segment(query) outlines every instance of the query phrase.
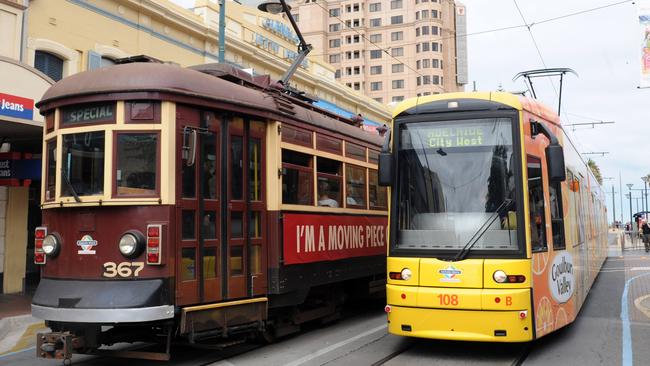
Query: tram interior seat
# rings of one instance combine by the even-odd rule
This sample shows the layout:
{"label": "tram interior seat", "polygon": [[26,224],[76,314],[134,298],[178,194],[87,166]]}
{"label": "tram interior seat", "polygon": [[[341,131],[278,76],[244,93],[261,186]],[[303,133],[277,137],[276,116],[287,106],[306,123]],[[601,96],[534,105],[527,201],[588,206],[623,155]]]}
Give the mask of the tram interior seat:
{"label": "tram interior seat", "polygon": [[517,236],[515,230],[502,229],[501,219],[492,213],[478,212],[445,212],[441,213],[423,213],[414,215],[411,221],[411,227],[416,229],[401,230],[398,239],[398,247],[402,248],[421,249],[459,249],[466,245],[483,225],[494,220],[480,237],[473,248],[480,249],[511,250],[517,248]]}

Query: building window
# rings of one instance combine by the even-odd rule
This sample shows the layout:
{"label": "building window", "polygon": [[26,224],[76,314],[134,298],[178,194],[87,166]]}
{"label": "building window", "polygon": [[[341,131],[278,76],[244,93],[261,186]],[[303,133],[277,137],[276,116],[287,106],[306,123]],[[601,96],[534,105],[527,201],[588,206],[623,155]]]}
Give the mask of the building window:
{"label": "building window", "polygon": [[360,51],[356,50],[358,51],[354,51],[353,54],[353,58],[355,59],[359,59],[360,57]]}
{"label": "building window", "polygon": [[401,9],[403,7],[403,3],[402,0],[391,0],[391,9]]}
{"label": "building window", "polygon": [[402,79],[398,80],[393,80],[392,83],[392,89],[403,89],[404,87],[404,80]]}
{"label": "building window", "polygon": [[340,39],[333,39],[329,40],[329,47],[332,48],[336,48],[340,47],[341,41]]}
{"label": "building window", "polygon": [[424,19],[428,19],[429,17],[429,12],[427,10],[423,10],[421,13],[421,18]]}
{"label": "building window", "polygon": [[377,59],[381,58],[381,50],[371,50],[370,53],[370,58],[373,59]]}
{"label": "building window", "polygon": [[430,66],[430,60],[428,59],[423,59],[422,62],[422,68],[429,68]]}
{"label": "building window", "polygon": [[431,77],[428,75],[424,75],[422,78],[422,84],[425,85],[429,85],[431,82]]}
{"label": "building window", "polygon": [[440,77],[438,75],[434,75],[433,78],[433,84],[435,85],[439,85],[441,80],[440,81]]}
{"label": "building window", "polygon": [[382,90],[382,82],[372,82],[371,81],[370,86],[371,91],[377,91]]}
{"label": "building window", "polygon": [[359,43],[360,41],[360,36],[358,35],[354,35],[353,38],[353,43]]}
{"label": "building window", "polygon": [[383,103],[383,98],[379,97],[377,98],[372,98],[379,103]]}
{"label": "building window", "polygon": [[419,43],[417,44],[416,45],[416,53],[420,53],[420,51],[421,47]]}
{"label": "building window", "polygon": [[339,79],[341,76],[341,71],[342,70],[338,69],[335,72],[335,78]]}
{"label": "building window", "polygon": [[382,35],[380,34],[373,34],[369,36],[370,42],[377,43],[381,42],[382,40]]}
{"label": "building window", "polygon": [[57,56],[47,52],[37,50],[35,53],[35,63],[34,67],[38,70],[42,72],[55,81],[61,80],[63,76],[63,66],[64,60]]}
{"label": "building window", "polygon": [[439,68],[439,60],[437,59],[432,59],[431,61],[433,69],[434,68]]}
{"label": "building window", "polygon": [[401,64],[393,64],[392,67],[392,73],[397,73],[404,72],[404,64],[400,63]]}
{"label": "building window", "polygon": [[415,12],[416,21],[417,20],[421,19],[420,18],[420,12],[419,11]]}
{"label": "building window", "polygon": [[353,89],[358,91],[359,89],[360,91],[360,84],[359,82],[355,82],[353,85]]}
{"label": "building window", "polygon": [[402,31],[398,31],[396,32],[391,32],[391,41],[396,41],[403,40],[403,33]]}
{"label": "building window", "polygon": [[392,25],[397,24],[402,24],[403,22],[403,16],[401,15],[397,16],[391,16],[391,23]]}
{"label": "building window", "polygon": [[420,35],[420,28],[416,28],[416,37],[419,37]]}
{"label": "building window", "polygon": [[374,19],[370,19],[370,26],[373,27],[377,27],[381,26],[381,18],[372,18]]}
{"label": "building window", "polygon": [[330,24],[329,27],[329,31],[331,32],[335,32],[340,31],[340,23],[335,23],[337,24]]}
{"label": "building window", "polygon": [[432,26],[431,29],[431,34],[434,35],[438,35],[439,33],[439,28],[436,26]]}
{"label": "building window", "polygon": [[428,35],[429,33],[429,26],[426,26],[422,27],[422,35]]}
{"label": "building window", "polygon": [[393,96],[392,98],[392,102],[400,102],[404,100],[404,96]]}
{"label": "building window", "polygon": [[376,12],[381,11],[381,3],[370,3],[369,6],[369,12]]}
{"label": "building window", "polygon": [[404,52],[403,47],[399,47],[397,48],[392,48],[391,51],[391,55],[394,56],[403,56],[404,54]]}
{"label": "building window", "polygon": [[371,66],[370,69],[370,74],[373,75],[377,75],[382,73],[382,66],[380,65],[376,66]]}
{"label": "building window", "polygon": [[354,19],[352,25],[352,27],[357,28],[355,27],[360,27],[361,23],[359,19]]}
{"label": "building window", "polygon": [[340,61],[340,54],[334,54],[329,56],[329,63],[333,64],[334,63],[339,63]]}
{"label": "building window", "polygon": [[438,18],[438,14],[439,15],[437,10],[431,10],[431,17],[434,18]]}
{"label": "building window", "polygon": [[423,44],[422,42],[422,52],[428,52],[429,50],[429,44],[428,42],[424,42]]}
{"label": "building window", "polygon": [[416,68],[417,70],[421,69],[421,62],[422,61],[418,60],[416,62]]}
{"label": "building window", "polygon": [[335,8],[333,9],[329,9],[329,16],[332,17],[339,17],[340,15],[340,10],[339,8]]}
{"label": "building window", "polygon": [[358,3],[354,3],[356,4],[353,4],[353,12],[358,12],[360,9],[360,7]]}
{"label": "building window", "polygon": [[362,69],[358,66],[355,66],[353,69],[354,76],[355,75],[360,75],[360,69]]}
{"label": "building window", "polygon": [[417,77],[416,78],[416,85],[419,86],[421,85],[421,77],[419,76]]}
{"label": "building window", "polygon": [[347,67],[346,70],[346,76],[350,76],[352,73],[352,69],[351,67]]}

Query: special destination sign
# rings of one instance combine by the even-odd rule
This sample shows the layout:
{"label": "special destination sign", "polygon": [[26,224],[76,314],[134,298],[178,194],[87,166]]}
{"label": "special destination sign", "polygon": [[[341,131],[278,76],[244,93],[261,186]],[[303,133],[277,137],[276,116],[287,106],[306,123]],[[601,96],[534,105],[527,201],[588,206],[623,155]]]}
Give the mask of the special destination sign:
{"label": "special destination sign", "polygon": [[62,118],[62,124],[74,124],[93,123],[110,122],[114,121],[115,117],[114,109],[115,105],[113,102],[109,104],[100,104],[82,105],[70,107],[63,109]]}

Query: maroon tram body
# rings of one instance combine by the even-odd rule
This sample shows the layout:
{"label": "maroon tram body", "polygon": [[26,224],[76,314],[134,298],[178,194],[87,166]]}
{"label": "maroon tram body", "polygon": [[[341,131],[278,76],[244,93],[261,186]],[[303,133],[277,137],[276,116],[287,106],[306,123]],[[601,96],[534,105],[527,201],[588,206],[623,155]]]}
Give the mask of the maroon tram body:
{"label": "maroon tram body", "polygon": [[[48,121],[44,133],[43,226],[36,231],[35,256],[43,277],[31,304],[33,315],[45,319],[54,332],[38,336],[37,355],[48,358],[69,358],[72,352],[97,352],[98,347],[124,341],[169,341],[173,336],[197,343],[203,338],[256,333],[270,338],[298,330],[301,324],[315,319],[335,317],[343,299],[350,294],[384,292],[387,192],[378,185],[376,160],[383,138],[353,126],[353,122],[324,110],[269,85],[267,77],[252,77],[232,67],[205,65],[194,70],[160,63],[129,63],[74,75],[55,84],[37,105]],[[169,348],[162,354],[127,352],[120,355],[160,359],[169,358]]]}

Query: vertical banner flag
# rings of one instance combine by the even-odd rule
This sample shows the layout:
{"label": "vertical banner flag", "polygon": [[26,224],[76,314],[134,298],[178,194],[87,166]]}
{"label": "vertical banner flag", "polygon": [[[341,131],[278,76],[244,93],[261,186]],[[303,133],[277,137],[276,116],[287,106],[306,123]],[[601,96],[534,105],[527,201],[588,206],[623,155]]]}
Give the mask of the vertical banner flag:
{"label": "vertical banner flag", "polygon": [[639,11],[639,20],[642,32],[641,55],[641,74],[640,87],[650,87],[650,1],[646,0],[638,1]]}

